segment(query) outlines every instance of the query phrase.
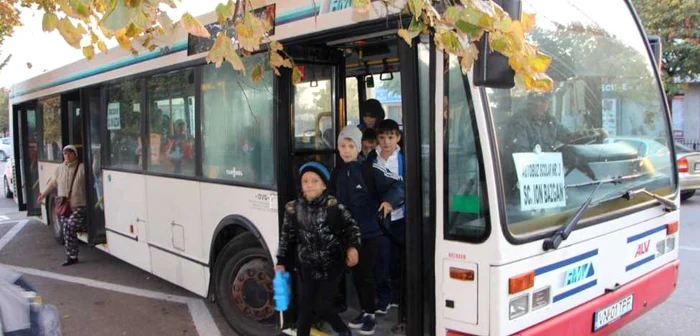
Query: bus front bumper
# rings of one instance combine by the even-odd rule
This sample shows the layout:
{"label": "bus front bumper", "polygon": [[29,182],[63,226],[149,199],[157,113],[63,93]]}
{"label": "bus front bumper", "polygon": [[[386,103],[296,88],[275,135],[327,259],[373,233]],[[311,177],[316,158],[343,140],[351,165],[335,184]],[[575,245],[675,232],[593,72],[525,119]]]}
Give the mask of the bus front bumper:
{"label": "bus front bumper", "polygon": [[[676,288],[679,269],[679,261],[675,260],[619,288],[615,291],[608,293],[532,327],[514,334],[514,336],[557,335],[607,335],[612,333],[666,300]],[[630,294],[634,294],[633,308],[631,312],[623,316],[618,320],[593,332],[593,317],[595,312],[608,306],[624,298]]]}

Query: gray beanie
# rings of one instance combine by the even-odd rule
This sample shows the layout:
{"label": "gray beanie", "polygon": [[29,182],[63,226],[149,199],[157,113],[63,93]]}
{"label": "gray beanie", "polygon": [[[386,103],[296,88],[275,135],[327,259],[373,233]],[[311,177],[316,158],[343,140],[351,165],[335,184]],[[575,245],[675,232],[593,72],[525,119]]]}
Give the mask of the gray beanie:
{"label": "gray beanie", "polygon": [[351,140],[355,143],[358,153],[361,151],[361,145],[362,133],[358,127],[352,125],[348,125],[343,128],[338,137],[338,145],[341,140],[346,138]]}

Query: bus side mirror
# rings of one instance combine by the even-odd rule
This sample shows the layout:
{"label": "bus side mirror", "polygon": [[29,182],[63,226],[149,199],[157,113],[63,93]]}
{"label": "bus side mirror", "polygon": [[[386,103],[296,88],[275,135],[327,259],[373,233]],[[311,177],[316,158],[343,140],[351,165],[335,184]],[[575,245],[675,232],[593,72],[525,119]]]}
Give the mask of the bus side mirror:
{"label": "bus side mirror", "polygon": [[659,68],[661,68],[662,62],[662,44],[661,40],[659,36],[652,35],[647,37],[652,53],[654,60]]}
{"label": "bus side mirror", "polygon": [[[501,88],[507,89],[515,87],[515,73],[508,63],[508,58],[498,52],[491,50],[488,40],[488,33],[485,32],[478,44],[479,57],[476,61],[474,67],[474,84],[477,86],[483,86],[493,88]],[[521,17],[522,4],[520,0],[494,0],[495,3],[499,5],[515,20],[519,20]]]}

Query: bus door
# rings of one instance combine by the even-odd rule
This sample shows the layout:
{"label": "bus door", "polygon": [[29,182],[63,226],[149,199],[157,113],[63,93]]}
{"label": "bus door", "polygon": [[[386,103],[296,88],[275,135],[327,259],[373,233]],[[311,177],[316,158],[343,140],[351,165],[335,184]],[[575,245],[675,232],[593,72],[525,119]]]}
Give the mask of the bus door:
{"label": "bus door", "polygon": [[[98,244],[106,242],[103,190],[102,169],[102,131],[103,127],[102,98],[100,87],[81,89],[80,96],[81,102],[80,107],[75,115],[81,117],[82,123],[79,128],[86,131],[82,136],[83,152],[83,159],[85,171],[85,183],[86,193],[88,229],[88,242],[91,244]],[[72,121],[69,125],[75,125]]]}
{"label": "bus door", "polygon": [[26,210],[29,216],[41,215],[41,206],[36,201],[40,192],[39,187],[38,154],[39,132],[38,126],[39,122],[39,116],[35,102],[31,102],[13,106],[13,114],[14,129],[20,131],[15,134],[14,143],[18,144],[16,147],[14,156],[15,164],[15,182],[17,187],[19,207],[20,212]]}

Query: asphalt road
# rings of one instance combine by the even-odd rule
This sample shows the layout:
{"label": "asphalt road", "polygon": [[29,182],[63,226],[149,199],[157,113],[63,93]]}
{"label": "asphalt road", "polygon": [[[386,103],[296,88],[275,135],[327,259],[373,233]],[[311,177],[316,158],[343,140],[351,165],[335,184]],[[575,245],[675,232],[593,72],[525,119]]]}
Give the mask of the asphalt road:
{"label": "asphalt road", "polygon": [[[26,278],[37,288],[45,303],[56,305],[61,314],[64,335],[235,335],[222,317],[217,307],[182,289],[108,255],[96,249],[81,245],[80,264],[68,268],[58,266],[64,257],[62,246],[53,241],[51,230],[36,220],[27,220],[23,213],[19,213],[13,200],[0,197],[0,264],[8,265],[26,274]],[[700,335],[700,287],[694,283],[700,282],[700,195],[682,204],[681,208],[680,245],[681,271],[677,289],[667,301],[616,333],[615,336],[666,335]],[[4,165],[0,162],[0,172]]]}

